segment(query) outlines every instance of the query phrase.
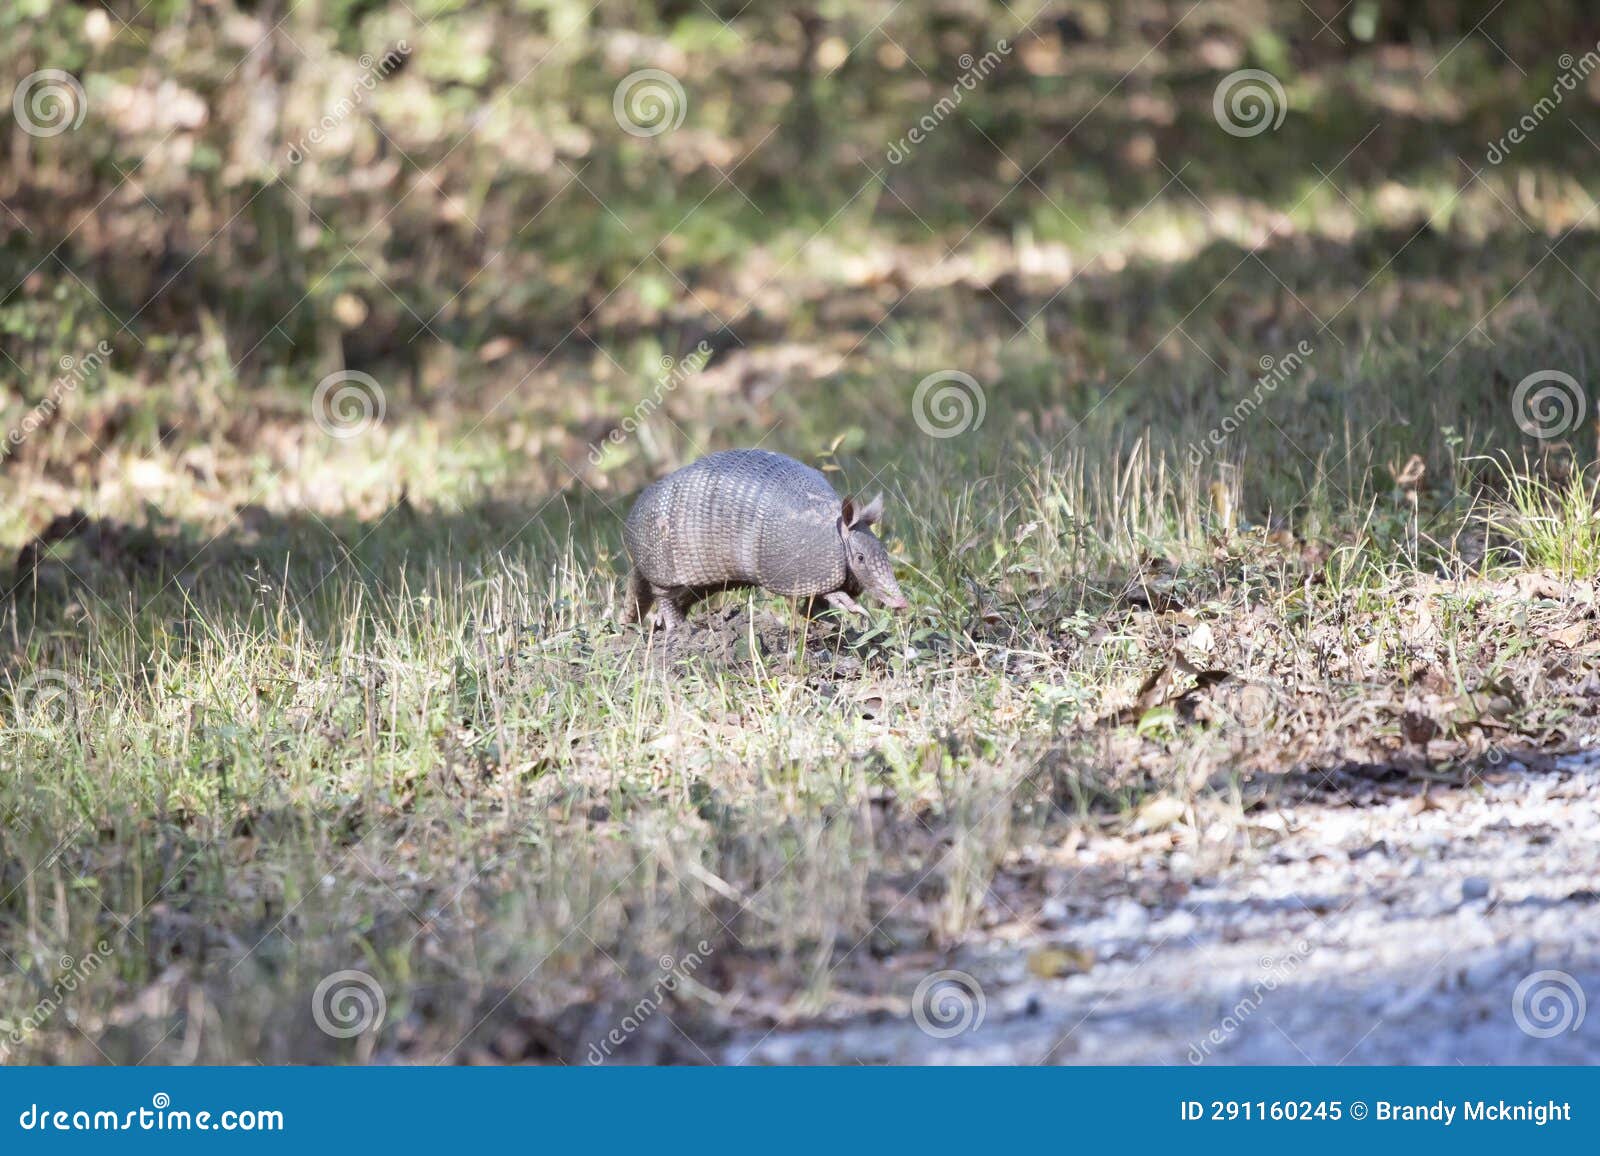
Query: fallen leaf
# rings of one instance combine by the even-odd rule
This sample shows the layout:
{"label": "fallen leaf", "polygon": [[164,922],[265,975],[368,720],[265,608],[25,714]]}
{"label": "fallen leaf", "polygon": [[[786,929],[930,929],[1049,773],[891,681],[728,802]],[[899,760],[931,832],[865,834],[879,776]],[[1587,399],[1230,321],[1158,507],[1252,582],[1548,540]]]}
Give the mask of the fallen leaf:
{"label": "fallen leaf", "polygon": [[1549,632],[1546,636],[1548,640],[1568,649],[1577,649],[1583,644],[1589,632],[1588,624],[1582,623],[1576,623],[1567,627]]}
{"label": "fallen leaf", "polygon": [[1169,795],[1158,795],[1145,802],[1138,811],[1134,825],[1134,831],[1143,833],[1159,831],[1181,821],[1187,813],[1187,805],[1181,800]]}
{"label": "fallen leaf", "polygon": [[1035,950],[1028,956],[1027,965],[1031,974],[1042,979],[1059,978],[1088,972],[1096,961],[1095,951],[1088,948],[1061,948],[1053,947]]}
{"label": "fallen leaf", "polygon": [[1144,712],[1140,717],[1136,727],[1136,733],[1142,736],[1148,733],[1175,726],[1178,717],[1176,711],[1172,707],[1162,706],[1152,708]]}

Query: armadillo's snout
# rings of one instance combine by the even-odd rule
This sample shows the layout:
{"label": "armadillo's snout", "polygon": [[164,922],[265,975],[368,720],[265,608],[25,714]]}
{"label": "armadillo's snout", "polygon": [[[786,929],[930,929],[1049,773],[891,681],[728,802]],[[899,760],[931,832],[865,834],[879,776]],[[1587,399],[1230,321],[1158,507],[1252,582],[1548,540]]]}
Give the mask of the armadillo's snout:
{"label": "armadillo's snout", "polygon": [[909,604],[902,594],[897,592],[892,594],[885,594],[883,598],[884,605],[888,608],[895,611],[899,611],[907,609]]}

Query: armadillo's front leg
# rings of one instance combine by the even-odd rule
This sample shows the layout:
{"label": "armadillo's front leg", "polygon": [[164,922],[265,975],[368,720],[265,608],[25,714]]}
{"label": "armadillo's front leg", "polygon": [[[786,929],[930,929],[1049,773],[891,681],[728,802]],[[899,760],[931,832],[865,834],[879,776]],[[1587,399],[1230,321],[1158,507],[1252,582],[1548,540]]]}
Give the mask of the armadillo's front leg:
{"label": "armadillo's front leg", "polygon": [[843,612],[863,616],[868,616],[868,612],[843,591],[834,591],[823,596],[825,601],[834,608]]}

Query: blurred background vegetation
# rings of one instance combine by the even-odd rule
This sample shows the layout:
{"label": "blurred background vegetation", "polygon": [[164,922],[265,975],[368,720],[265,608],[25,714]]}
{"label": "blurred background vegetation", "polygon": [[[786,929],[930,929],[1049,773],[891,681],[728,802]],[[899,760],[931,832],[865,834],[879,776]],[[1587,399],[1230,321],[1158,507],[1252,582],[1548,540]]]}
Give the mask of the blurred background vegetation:
{"label": "blurred background vegetation", "polygon": [[[1600,15],[1582,3],[1331,0],[1010,4],[972,0],[787,4],[414,0],[166,0],[71,3],[13,0],[0,9],[3,76],[60,68],[80,80],[87,113],[74,129],[47,137],[11,132],[0,176],[0,377],[11,423],[45,392],[61,361],[111,339],[113,367],[73,398],[70,418],[10,462],[93,471],[98,452],[270,447],[301,424],[315,382],[336,369],[363,370],[384,383],[390,423],[470,430],[488,414],[490,478],[544,461],[543,487],[611,487],[614,471],[642,457],[628,483],[734,431],[767,431],[784,422],[810,452],[884,426],[911,429],[901,386],[948,364],[1004,384],[1001,413],[1098,412],[1086,436],[1171,418],[1173,399],[1217,394],[1216,371],[1247,378],[1256,359],[1292,348],[1300,307],[1325,320],[1365,277],[1335,294],[1326,281],[1342,254],[1383,283],[1396,273],[1434,280],[1432,305],[1477,317],[1490,303],[1453,272],[1492,236],[1518,278],[1583,209],[1574,173],[1593,167],[1596,132],[1545,129],[1478,181],[1484,149],[1551,87],[1560,51],[1583,52],[1600,37]],[[708,399],[686,391],[645,434],[591,469],[584,454],[649,392],[662,356],[680,357],[702,341],[748,362]],[[1216,131],[1211,96],[1220,77],[1246,67],[1281,78],[1289,105],[1282,129],[1246,140]],[[1214,283],[1250,251],[1261,256],[1214,299],[1184,302],[1205,359],[1184,348],[1147,360],[1139,312],[1159,314],[1167,286]],[[682,85],[681,124],[651,137],[618,130],[619,83],[641,69],[662,69]],[[887,149],[951,90],[965,64],[1008,38],[1014,49],[900,165]],[[1417,344],[1420,371],[1463,335],[1442,332]],[[1596,76],[1560,115],[1593,118]],[[871,355],[873,376],[904,373],[892,399],[860,376]],[[5,536],[23,539],[43,515],[10,511]],[[1420,225],[1434,242],[1382,265]],[[1139,387],[1095,404],[1130,373]],[[1213,318],[1234,344],[1202,336]]]}

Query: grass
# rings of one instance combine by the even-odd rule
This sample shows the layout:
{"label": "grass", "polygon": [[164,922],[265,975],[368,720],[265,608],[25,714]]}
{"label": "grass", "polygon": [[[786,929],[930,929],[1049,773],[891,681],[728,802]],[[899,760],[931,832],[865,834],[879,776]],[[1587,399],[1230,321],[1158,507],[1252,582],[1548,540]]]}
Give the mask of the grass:
{"label": "grass", "polygon": [[[986,892],[997,870],[1076,825],[1130,822],[1151,797],[1231,796],[1282,767],[1409,759],[1466,776],[1492,743],[1554,749],[1593,725],[1572,671],[1550,675],[1551,655],[1593,647],[1584,585],[1563,584],[1535,603],[1507,602],[1494,591],[1521,568],[1461,565],[1447,579],[1415,566],[1403,516],[1376,517],[1319,550],[1252,525],[1224,534],[1198,489],[1140,453],[1104,464],[1023,456],[1014,476],[952,485],[933,465],[901,475],[895,532],[915,612],[863,628],[799,624],[760,597],[725,598],[710,629],[670,660],[607,621],[619,591],[597,559],[616,537],[607,521],[556,518],[507,551],[465,555],[418,528],[422,545],[287,550],[271,532],[249,549],[289,560],[287,574],[248,567],[234,554],[200,569],[193,586],[76,555],[59,562],[71,600],[42,612],[17,599],[6,630],[19,652],[3,758],[33,773],[6,780],[7,856],[31,870],[8,877],[8,952],[47,989],[59,956],[86,957],[103,938],[116,944],[116,985],[98,984],[27,1039],[23,1058],[268,1060],[467,1057],[581,1059],[597,1023],[620,1015],[663,957],[711,943],[706,989],[671,1012],[709,1050],[726,1018],[807,1015],[865,956],[955,942],[1003,916]],[[352,966],[375,976],[387,994],[392,1031],[348,1045],[315,1032],[303,1013],[322,976]],[[1536,506],[1524,481],[1506,507],[1539,528],[1525,556],[1593,521],[1592,507]],[[1440,697],[1438,737],[1420,748],[1400,736],[1400,718],[1422,690]],[[1238,690],[1262,687],[1272,702],[1184,692],[1200,668],[1229,670]],[[770,990],[768,1011],[731,1007],[714,992]],[[14,985],[18,1023],[36,993]]]}
{"label": "grass", "polygon": [[1506,471],[1506,494],[1494,524],[1510,541],[1516,543],[1522,560],[1528,567],[1565,576],[1589,578],[1600,572],[1600,504],[1597,500],[1597,480],[1591,471],[1574,470],[1569,461],[1559,460],[1557,478]]}
{"label": "grass", "polygon": [[[1029,918],[998,884],[1063,851],[1079,831],[1171,830],[1174,853],[1222,854],[1199,812],[1225,825],[1284,799],[1291,772],[1379,765],[1468,785],[1485,758],[1568,750],[1594,737],[1596,536],[1593,446],[1531,442],[1517,429],[1510,385],[1536,370],[1594,365],[1592,156],[1547,125],[1521,168],[1461,172],[1469,127],[1502,116],[1504,89],[1417,51],[1383,66],[1423,90],[1440,122],[1421,158],[1408,117],[1347,102],[1369,79],[1365,59],[1308,74],[1286,131],[1254,142],[1221,138],[1208,114],[1213,77],[1181,53],[1084,125],[1083,163],[1048,167],[1029,190],[960,122],[837,218],[784,184],[782,155],[750,171],[757,204],[699,217],[647,285],[626,272],[715,176],[701,162],[654,194],[608,155],[587,175],[628,225],[592,205],[551,211],[550,269],[496,268],[417,342],[371,356],[363,324],[338,338],[383,390],[385,416],[357,438],[327,437],[310,408],[310,346],[252,342],[271,319],[225,284],[197,324],[158,315],[6,462],[0,538],[20,553],[0,610],[0,1043],[11,1062],[581,1061],[674,960],[704,942],[706,961],[620,1058],[711,1060],[734,1028],[763,1030],[894,993],[903,967]],[[704,451],[759,442],[828,468],[841,490],[888,490],[888,537],[912,611],[806,624],[778,599],[731,593],[696,613],[697,631],[670,646],[617,627],[621,513],[641,483]],[[85,262],[85,279],[0,304],[29,375],[9,427],[67,349],[89,350],[122,300]],[[1094,102],[1043,58],[994,87],[975,116],[1010,151],[1041,151]],[[388,1005],[381,1030],[342,1037],[320,1030],[311,1008],[324,977],[350,968],[372,976]],[[969,372],[984,393],[984,422],[950,439],[923,434],[911,398],[925,375]],[[588,455],[706,332],[719,352],[596,466]],[[478,143],[436,179],[488,219],[536,182],[496,193]],[[476,270],[408,267],[397,244],[389,272],[424,319]],[[882,121],[907,124],[926,93],[880,79]],[[405,325],[398,306],[357,278],[378,335]],[[1303,365],[1263,390],[1264,357],[1279,365],[1305,342]],[[293,334],[326,331],[331,284]],[[1143,132],[1156,143],[1159,169],[1118,143]],[[60,992],[74,965],[104,957],[92,980]],[[537,306],[547,339],[498,302]],[[334,217],[328,235],[353,239],[363,227]],[[690,130],[733,133],[717,115]]]}

